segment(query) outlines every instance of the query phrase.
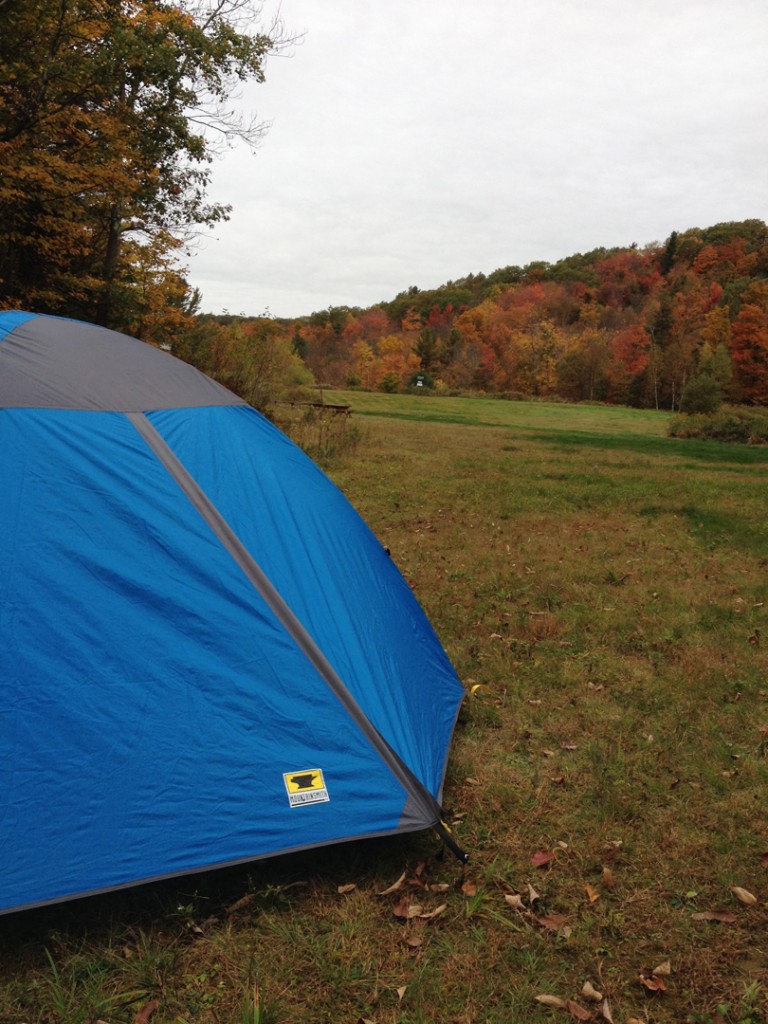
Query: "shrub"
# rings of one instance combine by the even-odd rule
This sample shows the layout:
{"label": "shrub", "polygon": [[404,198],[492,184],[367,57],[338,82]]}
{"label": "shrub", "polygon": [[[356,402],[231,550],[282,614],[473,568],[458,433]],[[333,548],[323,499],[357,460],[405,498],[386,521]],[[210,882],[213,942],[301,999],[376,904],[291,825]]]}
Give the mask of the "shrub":
{"label": "shrub", "polygon": [[393,394],[398,392],[400,387],[400,380],[397,374],[393,372],[387,372],[379,383],[379,390],[383,392]]}
{"label": "shrub", "polygon": [[669,421],[668,434],[673,437],[717,440],[732,443],[753,444],[768,444],[768,410],[739,407],[723,407],[718,412],[681,414],[675,416]]}

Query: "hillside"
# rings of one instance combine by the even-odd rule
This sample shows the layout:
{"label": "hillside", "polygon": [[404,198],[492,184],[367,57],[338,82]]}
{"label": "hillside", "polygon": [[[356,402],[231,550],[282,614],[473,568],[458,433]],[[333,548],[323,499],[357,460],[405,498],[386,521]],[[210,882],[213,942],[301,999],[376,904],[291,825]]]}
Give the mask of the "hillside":
{"label": "hillside", "polygon": [[768,404],[768,229],[762,220],[749,220],[672,233],[666,243],[580,252],[555,263],[538,262],[470,275],[427,291],[413,286],[389,301],[367,309],[336,306],[281,326],[319,383],[396,391],[415,383],[417,376],[439,391],[469,391],[629,404],[644,407],[677,408],[686,383],[704,372],[714,378],[724,397],[749,404]]}

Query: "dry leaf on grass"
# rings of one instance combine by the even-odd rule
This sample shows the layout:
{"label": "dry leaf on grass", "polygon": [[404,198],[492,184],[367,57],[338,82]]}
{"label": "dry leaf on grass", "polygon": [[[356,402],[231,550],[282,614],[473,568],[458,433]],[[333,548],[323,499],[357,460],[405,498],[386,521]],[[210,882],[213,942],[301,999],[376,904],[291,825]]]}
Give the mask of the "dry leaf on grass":
{"label": "dry leaf on grass", "polygon": [[663,977],[670,976],[672,972],[671,962],[668,960],[653,968],[652,974],[658,977]]}
{"label": "dry leaf on grass", "polygon": [[614,1020],[608,999],[604,997],[600,1010],[601,1015],[608,1024],[614,1024]]}
{"label": "dry leaf on grass", "polygon": [[414,936],[407,936],[405,941],[408,946],[412,948],[417,948],[421,946],[423,942],[423,937],[412,935]]}
{"label": "dry leaf on grass", "polygon": [[566,1002],[558,997],[550,994],[541,994],[536,996],[535,997],[535,1001],[547,1006],[554,1008],[566,1008]]}
{"label": "dry leaf on grass", "polygon": [[731,912],[704,911],[702,912],[695,912],[691,914],[692,920],[699,921],[714,921],[731,924],[736,922],[738,919],[736,914]]}
{"label": "dry leaf on grass", "polygon": [[653,992],[662,992],[666,991],[666,985],[663,979],[651,974],[641,974],[640,981],[647,990]]}
{"label": "dry leaf on grass", "polygon": [[254,894],[248,893],[227,908],[227,913],[232,914],[242,909],[252,902],[254,898]]}
{"label": "dry leaf on grass", "polygon": [[553,914],[551,915],[547,915],[537,919],[538,922],[545,927],[556,931],[563,927],[568,922],[564,915],[558,914]]}
{"label": "dry leaf on grass", "polygon": [[739,886],[729,886],[730,890],[742,904],[749,906],[753,905],[757,903],[757,898],[749,891]]}
{"label": "dry leaf on grass", "polygon": [[541,868],[552,862],[556,857],[556,852],[541,850],[534,852],[531,858],[531,862],[534,867]]}
{"label": "dry leaf on grass", "polygon": [[348,884],[342,885],[337,888],[337,893],[342,895],[352,893],[357,887],[356,883],[350,883]]}
{"label": "dry leaf on grass", "polygon": [[151,1017],[159,1008],[161,1004],[159,999],[154,999],[136,1012],[134,1019],[134,1024],[147,1024]]}
{"label": "dry leaf on grass", "polygon": [[406,920],[418,919],[424,921],[431,920],[442,914],[447,908],[447,904],[443,904],[430,911],[426,911],[422,905],[415,903],[411,903],[408,897],[404,896],[393,908],[393,912],[394,916]]}
{"label": "dry leaf on grass", "polygon": [[431,920],[442,914],[447,908],[447,904],[443,904],[431,911],[419,914],[418,917],[419,920]]}
{"label": "dry leaf on grass", "polygon": [[612,889],[615,884],[613,873],[610,867],[603,867],[602,875],[602,879],[603,883],[607,888]]}
{"label": "dry leaf on grass", "polygon": [[540,898],[536,890],[529,884],[528,889],[529,901],[531,905]]}
{"label": "dry leaf on grass", "polygon": [[562,937],[567,938],[571,935],[571,929],[565,916],[560,914],[552,914],[536,919],[537,923],[547,929],[555,932]]}
{"label": "dry leaf on grass", "polygon": [[428,886],[429,891],[439,893],[443,893],[448,891],[452,887],[447,883],[435,883]]}
{"label": "dry leaf on grass", "polygon": [[571,1014],[575,1019],[584,1021],[591,1020],[593,1016],[592,1012],[583,1007],[573,1000],[568,999],[566,1003],[566,1007]]}
{"label": "dry leaf on grass", "polygon": [[603,998],[603,994],[594,988],[590,981],[586,981],[583,986],[581,991],[583,996],[595,1002],[601,1002]]}
{"label": "dry leaf on grass", "polygon": [[477,886],[476,882],[468,878],[461,886],[461,890],[464,895],[468,897],[474,897],[477,893]]}
{"label": "dry leaf on grass", "polygon": [[596,902],[600,898],[600,894],[595,888],[588,884],[584,884],[584,890],[587,895],[589,903],[592,904]]}
{"label": "dry leaf on grass", "polygon": [[396,990],[398,997],[398,1001],[402,1001],[406,991],[406,986],[400,986]]}
{"label": "dry leaf on grass", "polygon": [[397,881],[384,890],[378,893],[378,895],[385,896],[393,893],[401,889],[406,879],[406,872],[403,872]]}
{"label": "dry leaf on grass", "polygon": [[419,916],[423,910],[422,906],[418,904],[412,904],[406,895],[397,903],[393,909],[394,915],[399,918],[408,919]]}
{"label": "dry leaf on grass", "polygon": [[507,904],[515,909],[522,911],[526,909],[521,895],[517,894],[505,894],[504,899]]}

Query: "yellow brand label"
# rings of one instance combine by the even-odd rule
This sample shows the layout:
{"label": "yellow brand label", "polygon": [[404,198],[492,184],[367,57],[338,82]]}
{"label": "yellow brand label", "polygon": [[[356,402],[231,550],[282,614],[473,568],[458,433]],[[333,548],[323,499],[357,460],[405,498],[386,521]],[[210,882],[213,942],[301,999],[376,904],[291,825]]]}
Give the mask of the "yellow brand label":
{"label": "yellow brand label", "polygon": [[322,770],[318,769],[304,769],[297,771],[282,774],[289,801],[290,806],[299,806],[310,803],[325,802],[330,800]]}

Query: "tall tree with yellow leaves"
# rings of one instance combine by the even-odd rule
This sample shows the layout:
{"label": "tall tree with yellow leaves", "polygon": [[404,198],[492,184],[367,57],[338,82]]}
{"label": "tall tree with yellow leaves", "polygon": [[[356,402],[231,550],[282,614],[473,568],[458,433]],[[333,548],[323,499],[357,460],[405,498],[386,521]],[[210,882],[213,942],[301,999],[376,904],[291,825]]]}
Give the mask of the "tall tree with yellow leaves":
{"label": "tall tree with yellow leaves", "polygon": [[263,80],[265,58],[285,44],[277,25],[269,33],[256,30],[258,13],[248,0],[0,0],[0,308],[18,307],[79,317],[122,329],[133,329],[150,310],[156,319],[159,298],[165,291],[169,305],[183,311],[187,288],[174,257],[191,232],[227,217],[228,207],[205,202],[215,138],[239,137],[254,145],[263,131],[258,124],[242,122],[226,108],[233,86],[248,79]]}

